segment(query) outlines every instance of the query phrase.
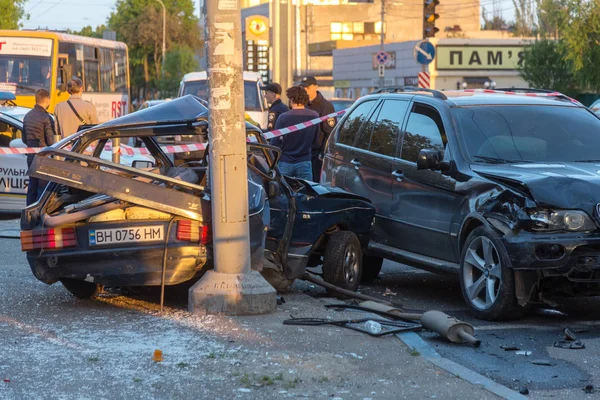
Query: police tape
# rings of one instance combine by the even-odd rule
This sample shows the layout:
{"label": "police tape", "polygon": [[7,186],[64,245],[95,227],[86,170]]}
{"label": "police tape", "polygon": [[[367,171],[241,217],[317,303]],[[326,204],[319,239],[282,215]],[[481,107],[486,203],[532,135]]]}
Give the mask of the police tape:
{"label": "police tape", "polygon": [[[344,114],[347,110],[343,110],[288,127],[262,133],[267,140],[282,136],[294,132],[296,132],[321,123],[325,121],[332,120],[336,117]],[[207,143],[193,143],[195,144],[177,145],[172,145],[160,146],[165,153],[183,153],[195,151],[200,151],[206,149]],[[0,147],[0,154],[14,154],[18,155],[33,154],[40,152],[43,148],[15,147]],[[120,144],[120,153],[130,156],[139,155],[151,155],[150,151],[146,148],[138,148]],[[111,145],[107,144],[105,147],[106,150],[115,152]],[[255,137],[249,137],[246,142],[256,142]]]}

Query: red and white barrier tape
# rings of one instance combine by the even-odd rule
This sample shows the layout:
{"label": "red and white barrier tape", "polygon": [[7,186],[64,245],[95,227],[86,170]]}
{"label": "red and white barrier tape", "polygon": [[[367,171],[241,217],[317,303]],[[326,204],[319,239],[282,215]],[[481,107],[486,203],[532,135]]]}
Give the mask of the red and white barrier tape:
{"label": "red and white barrier tape", "polygon": [[[318,124],[330,118],[334,118],[345,113],[346,110],[342,110],[312,120],[284,128],[263,133],[263,135],[266,139],[270,139],[301,130]],[[165,153],[181,153],[204,150],[208,144],[205,143],[194,143],[196,144],[176,145],[172,145],[160,146]],[[43,148],[30,148],[0,147],[0,154],[31,154],[38,153]],[[129,156],[138,155],[152,155],[147,148],[136,148],[121,144],[120,149],[121,154],[125,154]],[[255,137],[248,137],[246,142],[256,142]],[[105,150],[111,150],[112,146],[107,143]]]}

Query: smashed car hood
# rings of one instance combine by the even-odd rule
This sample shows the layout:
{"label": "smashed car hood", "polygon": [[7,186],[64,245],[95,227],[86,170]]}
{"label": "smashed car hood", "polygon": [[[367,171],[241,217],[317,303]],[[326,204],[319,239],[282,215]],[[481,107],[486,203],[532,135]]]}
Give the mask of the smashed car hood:
{"label": "smashed car hood", "polygon": [[592,213],[596,206],[600,201],[600,163],[569,163],[557,162],[555,163],[533,163],[493,165],[471,165],[471,169],[479,174],[493,180],[499,181],[518,190],[525,188],[531,195],[534,201],[540,206],[546,206],[561,209],[579,209]]}

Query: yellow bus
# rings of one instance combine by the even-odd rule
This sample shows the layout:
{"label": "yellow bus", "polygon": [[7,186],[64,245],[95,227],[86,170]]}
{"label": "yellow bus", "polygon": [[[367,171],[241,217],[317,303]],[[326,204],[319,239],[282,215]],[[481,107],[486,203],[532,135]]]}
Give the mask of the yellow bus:
{"label": "yellow bus", "polygon": [[16,94],[16,105],[32,108],[35,104],[35,92],[42,88],[49,90],[52,102],[48,111],[53,112],[55,105],[68,99],[69,95],[66,91],[66,82],[73,77],[78,77],[84,82],[84,91],[83,98],[96,105],[100,123],[126,114],[129,109],[129,75],[127,46],[120,42],[46,31],[32,31],[0,30],[0,92],[10,92]]}

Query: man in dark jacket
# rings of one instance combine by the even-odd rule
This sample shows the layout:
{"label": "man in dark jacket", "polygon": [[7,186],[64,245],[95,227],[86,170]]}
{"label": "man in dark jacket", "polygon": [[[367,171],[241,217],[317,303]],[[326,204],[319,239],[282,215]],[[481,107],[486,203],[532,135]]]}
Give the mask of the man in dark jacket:
{"label": "man in dark jacket", "polygon": [[[325,144],[336,123],[336,118],[331,117],[324,121],[320,124],[312,146],[312,163],[313,179],[316,183],[320,181],[320,175],[322,164],[322,156]],[[317,112],[320,117],[330,114],[335,112],[333,105],[327,100],[326,100],[318,90],[318,84],[316,79],[310,75],[302,78],[300,86],[304,88],[309,97],[309,103],[307,108]]]}
{"label": "man in dark jacket", "polygon": [[[271,143],[281,148],[282,152],[278,165],[282,174],[293,177],[310,181],[312,178],[311,147],[318,127],[315,125],[273,139]],[[308,101],[308,94],[300,87],[291,87],[285,92],[293,109],[280,115],[275,125],[275,129],[284,128],[305,122],[318,117],[316,112],[306,108]]]}
{"label": "man in dark jacket", "polygon": [[271,131],[275,129],[275,125],[279,116],[285,112],[289,111],[289,107],[284,104],[281,100],[282,89],[280,85],[273,82],[261,87],[261,90],[265,91],[265,97],[267,101],[270,105],[268,116],[267,131]]}
{"label": "man in dark jacket", "polygon": [[[54,139],[55,132],[54,123],[50,115],[47,110],[50,104],[50,95],[48,91],[44,89],[40,89],[35,93],[36,104],[32,110],[26,114],[23,120],[23,140],[27,147],[43,148],[52,144]],[[27,191],[26,204],[29,205],[38,200],[46,186],[47,182],[30,176]],[[27,154],[27,163],[29,168],[31,167],[35,154]]]}

